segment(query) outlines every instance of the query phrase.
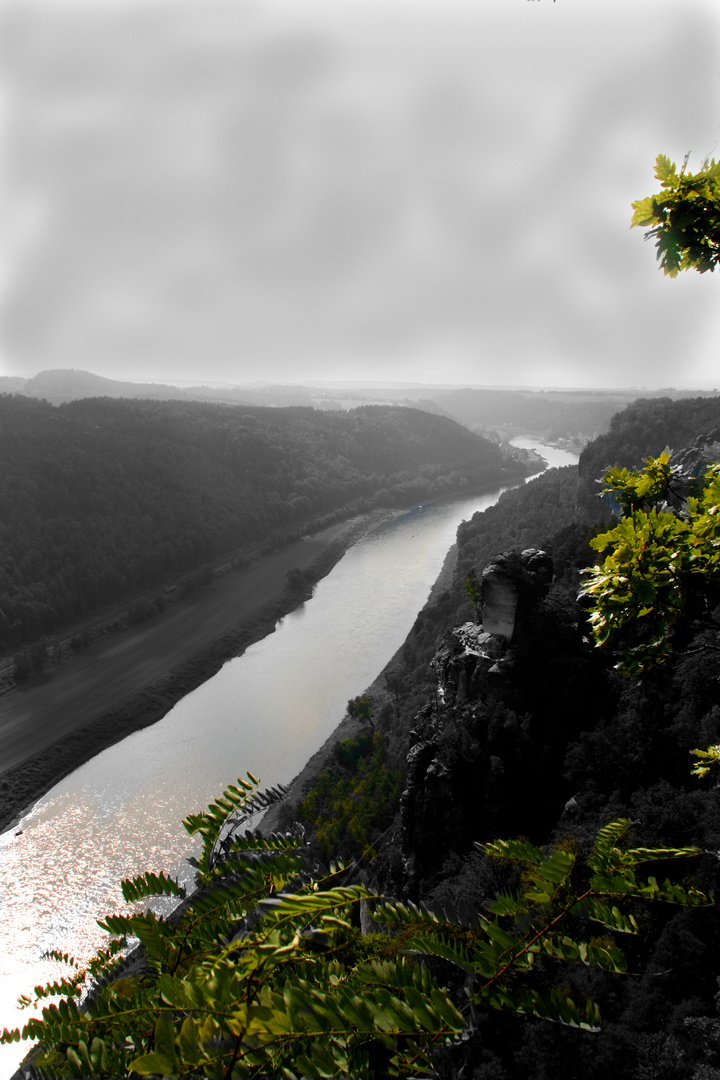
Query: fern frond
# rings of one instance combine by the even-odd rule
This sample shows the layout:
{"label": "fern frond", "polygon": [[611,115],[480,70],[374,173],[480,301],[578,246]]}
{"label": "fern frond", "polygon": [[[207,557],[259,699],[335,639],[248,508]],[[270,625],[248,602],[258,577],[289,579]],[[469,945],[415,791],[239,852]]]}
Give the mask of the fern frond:
{"label": "fern frond", "polygon": [[291,834],[273,833],[265,837],[255,831],[241,837],[233,837],[231,851],[281,851],[294,850],[302,846],[302,838]]}
{"label": "fern frond", "polygon": [[406,991],[411,988],[425,995],[429,994],[436,982],[428,968],[409,961],[405,956],[382,960],[376,959],[363,962],[356,967],[353,977],[358,979],[365,985],[381,985]]}
{"label": "fern frond", "polygon": [[163,895],[172,895],[182,898],[186,896],[186,890],[174,879],[161,872],[159,875],[149,872],[132,879],[124,879],[121,883],[122,894],[126,902],[130,903],[149,897]]}
{"label": "fern frond", "polygon": [[645,899],[660,901],[687,907],[708,906],[714,903],[713,899],[699,889],[693,886],[686,888],[667,879],[660,886],[654,877],[650,876],[645,884],[638,886],[638,895]]}
{"label": "fern frond", "polygon": [[[238,778],[237,783],[228,786],[220,797],[208,805],[207,811],[197,814],[188,815],[183,824],[189,835],[200,834],[203,840],[203,849],[199,860],[191,860],[198,870],[201,884],[205,883],[209,874],[222,862],[222,854],[230,847],[230,839],[238,829],[258,813],[267,809],[285,797],[289,788],[279,784],[264,791],[257,790],[259,786],[248,772],[248,782]],[[225,838],[221,839],[223,830],[227,830]],[[252,839],[253,834],[247,833],[247,838]]]}
{"label": "fern frond", "polygon": [[376,895],[361,885],[344,886],[319,892],[295,893],[282,893],[265,899],[258,904],[258,909],[265,915],[270,913],[281,918],[284,914],[297,915],[315,915],[354,903],[361,899],[374,899]]}
{"label": "fern frond", "polygon": [[627,967],[624,955],[612,942],[578,942],[566,935],[548,933],[536,944],[531,947],[531,951],[560,961],[598,967],[618,973],[627,973]]}
{"label": "fern frond", "polygon": [[430,925],[437,926],[441,921],[435,913],[425,905],[418,906],[409,901],[402,902],[384,898],[370,915],[373,921],[381,925],[392,927],[400,926],[409,922],[414,923],[426,923]]}
{"label": "fern frond", "polygon": [[576,901],[571,910],[572,915],[584,916],[609,928],[621,933],[638,934],[638,925],[633,915],[624,913],[615,905],[609,904],[593,896],[589,896]]}
{"label": "fern frond", "polygon": [[503,861],[515,862],[538,865],[542,863],[545,857],[541,849],[526,840],[497,840],[486,844],[475,844],[476,848],[488,857]]}
{"label": "fern frond", "polygon": [[75,959],[71,956],[58,950],[53,949],[42,952],[42,959],[56,961],[79,970],[79,965]]}
{"label": "fern frond", "polygon": [[112,914],[107,916],[102,920],[98,920],[98,926],[114,937],[119,938],[123,938],[134,935],[133,922],[136,916],[129,916]]}
{"label": "fern frond", "polygon": [[72,980],[62,979],[42,985],[34,986],[34,992],[36,1001],[49,997],[62,995],[75,996],[79,997],[82,993],[82,984],[84,980],[84,972],[79,972]]}
{"label": "fern frond", "polygon": [[500,892],[489,906],[488,912],[498,916],[519,917],[527,912],[527,905],[518,893],[504,892]]}
{"label": "fern frond", "polygon": [[546,1020],[593,1032],[599,1031],[600,1014],[597,1005],[591,1000],[584,998],[576,1000],[569,989],[557,989],[544,994],[528,987],[504,985],[500,987],[494,985],[490,990],[479,995],[479,1003],[499,1009],[534,1015]]}
{"label": "fern frond", "polygon": [[668,859],[691,858],[696,857],[702,854],[701,850],[695,847],[686,847],[684,848],[635,848],[626,850],[626,854],[635,864],[647,861],[660,861]]}
{"label": "fern frond", "polygon": [[612,858],[620,842],[629,833],[632,823],[626,819],[619,819],[609,823],[599,831],[592,851],[587,861],[590,867],[598,871],[606,870],[610,865]]}
{"label": "fern frond", "polygon": [[436,956],[446,960],[467,973],[472,974],[479,974],[488,977],[496,970],[494,966],[488,971],[482,964],[478,964],[468,949],[461,945],[451,944],[441,936],[419,935],[413,937],[404,951],[411,955]]}

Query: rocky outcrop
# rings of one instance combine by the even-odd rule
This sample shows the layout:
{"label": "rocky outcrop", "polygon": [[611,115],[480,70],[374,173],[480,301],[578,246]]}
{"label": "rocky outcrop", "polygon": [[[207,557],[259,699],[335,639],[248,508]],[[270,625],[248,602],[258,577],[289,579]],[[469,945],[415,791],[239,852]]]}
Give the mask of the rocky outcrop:
{"label": "rocky outcrop", "polygon": [[518,619],[524,615],[530,601],[543,592],[551,582],[553,569],[551,557],[539,549],[529,548],[519,554],[514,551],[505,552],[495,557],[484,570],[481,579],[481,592],[482,598],[481,621],[486,631],[504,639],[508,644],[512,643],[518,629]]}
{"label": "rocky outcrop", "polygon": [[451,630],[446,641],[437,651],[430,665],[436,676],[438,704],[445,707],[459,706],[471,701],[494,699],[501,676],[509,674],[514,658],[502,638],[486,631],[483,625],[466,623]]}
{"label": "rocky outcrop", "polygon": [[438,806],[448,807],[452,803],[451,776],[449,771],[437,757],[438,748],[436,738],[440,729],[432,720],[432,711],[428,705],[416,718],[417,727],[411,732],[411,746],[407,759],[406,787],[401,798],[401,832],[406,878],[411,885],[421,877],[424,866],[423,853],[442,849],[445,829],[447,825],[444,814],[438,814]]}
{"label": "rocky outcrop", "polygon": [[466,623],[451,630],[431,661],[436,680],[435,701],[428,704],[416,717],[407,760],[406,785],[401,804],[402,844],[409,894],[413,895],[427,867],[429,854],[444,850],[453,827],[453,775],[441,756],[441,736],[448,719],[471,715],[478,704],[512,703],[516,651],[525,634],[534,605],[545,595],[552,580],[553,566],[551,557],[542,550],[531,548],[520,553],[509,551],[495,557],[482,573],[482,624]]}
{"label": "rocky outcrop", "polygon": [[533,607],[545,594],[552,580],[553,566],[551,557],[542,550],[531,548],[520,553],[509,551],[495,557],[484,570],[481,578],[482,602],[480,624],[466,623],[453,629],[430,663],[437,679],[438,704],[446,707],[464,704],[469,701],[492,700],[498,696],[506,697],[506,684],[511,675],[515,659],[515,647],[527,632],[528,619]]}

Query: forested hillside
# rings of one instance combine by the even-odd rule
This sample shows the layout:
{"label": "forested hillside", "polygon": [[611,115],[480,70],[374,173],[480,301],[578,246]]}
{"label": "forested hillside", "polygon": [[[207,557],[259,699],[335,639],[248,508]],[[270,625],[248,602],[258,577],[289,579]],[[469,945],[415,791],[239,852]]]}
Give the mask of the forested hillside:
{"label": "forested hillside", "polygon": [[14,648],[108,605],[124,601],[137,590],[155,588],[252,544],[278,543],[297,536],[328,513],[357,513],[379,506],[400,506],[523,474],[521,467],[492,444],[450,420],[414,409],[366,406],[343,414],[296,408],[225,407],[192,402],[84,399],[57,406],[18,395],[0,396],[0,499],[5,510],[0,519],[0,649]]}
{"label": "forested hillside", "polygon": [[704,436],[720,424],[720,399],[704,397],[686,398],[675,401],[667,397],[651,399],[639,399],[612,418],[608,431],[597,438],[584,449],[580,457],[579,470],[584,489],[589,489],[608,466],[638,467],[648,455],[657,455],[666,447],[676,451],[693,443],[698,436]]}

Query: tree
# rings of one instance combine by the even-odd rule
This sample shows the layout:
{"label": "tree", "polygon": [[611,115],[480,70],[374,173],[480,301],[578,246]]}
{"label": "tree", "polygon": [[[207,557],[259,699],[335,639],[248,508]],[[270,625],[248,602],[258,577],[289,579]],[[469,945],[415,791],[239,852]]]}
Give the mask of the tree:
{"label": "tree", "polygon": [[349,700],[347,706],[347,712],[350,717],[359,719],[363,723],[369,724],[372,728],[372,714],[374,707],[374,703],[371,698],[364,696],[358,696]]}
{"label": "tree", "polygon": [[464,588],[468,598],[475,608],[477,624],[481,623],[480,614],[482,606],[482,591],[481,584],[478,582],[474,571],[470,570],[464,581]]}
{"label": "tree", "polygon": [[707,623],[713,625],[707,610],[707,590],[720,571],[720,464],[711,464],[697,481],[698,493],[685,499],[677,512],[665,501],[674,479],[679,479],[679,468],[670,466],[667,450],[657,458],[648,458],[642,471],[612,468],[603,476],[604,494],[614,497],[620,505],[621,520],[614,528],[592,539],[591,547],[598,552],[609,552],[603,563],[585,572],[586,581],[579,595],[589,599],[592,634],[598,646],[614,646],[620,648],[619,671],[635,676],[670,656],[674,630],[679,620],[691,612],[704,616]]}
{"label": "tree", "polygon": [[630,227],[643,227],[652,226],[646,234],[646,239],[654,238],[657,250],[657,257],[665,274],[675,278],[679,271],[693,268],[702,273],[714,270],[720,258],[720,164],[706,159],[699,171],[694,174],[687,171],[688,156],[680,170],[665,155],[658,155],[655,174],[661,185],[662,192],[631,203],[634,211]]}
{"label": "tree", "polygon": [[[697,888],[637,876],[638,867],[653,860],[676,861],[701,855],[696,848],[658,849],[626,848],[630,822],[619,820],[601,829],[587,861],[559,845],[547,853],[525,841],[498,841],[483,848],[487,858],[515,863],[520,871],[518,891],[501,894],[485,914],[475,913],[470,930],[462,930],[443,913],[386,900],[361,885],[346,883],[348,872],[334,866],[323,881],[313,881],[304,869],[300,837],[242,831],[254,813],[282,796],[280,788],[263,795],[250,773],[202,812],[184,820],[186,830],[203,838],[195,891],[190,895],[169,875],[146,873],[121,884],[127,902],[172,895],[182,901],[167,919],[152,912],[107,916],[101,923],[113,940],[83,971],[67,954],[52,954],[70,966],[72,977],[34,990],[35,1001],[62,996],[19,1030],[2,1032],[0,1043],[33,1037],[44,1044],[39,1064],[49,1074],[85,1077],[140,1075],[250,1077],[412,1076],[432,1074],[437,1050],[476,1030],[476,1007],[523,1012],[594,1031],[600,1016],[595,1002],[547,976],[558,964],[581,964],[621,973],[628,968],[611,934],[635,934],[639,928],[632,909],[640,899],[695,907],[710,902]],[[375,922],[400,934],[364,939],[352,926],[353,912],[360,904],[375,905]],[[419,958],[435,956],[458,970],[457,990],[450,991]],[[118,957],[129,936],[139,939],[141,956]],[[92,987],[83,1004],[79,1002],[87,978]],[[601,925],[601,937],[588,924]]]}

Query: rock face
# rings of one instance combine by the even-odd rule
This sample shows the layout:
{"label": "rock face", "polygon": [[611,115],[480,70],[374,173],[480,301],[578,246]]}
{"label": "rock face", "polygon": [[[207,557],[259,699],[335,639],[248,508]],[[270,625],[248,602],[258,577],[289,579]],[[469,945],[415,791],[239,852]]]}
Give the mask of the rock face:
{"label": "rock face", "polygon": [[424,852],[436,850],[442,847],[446,825],[443,814],[438,814],[438,807],[448,807],[452,797],[449,772],[437,758],[437,744],[435,740],[440,730],[431,720],[431,710],[428,705],[416,718],[416,728],[411,733],[412,744],[407,759],[407,770],[406,787],[401,798],[401,834],[406,876],[410,885],[410,892],[415,892],[414,884],[422,876],[424,868]]}
{"label": "rock face", "polygon": [[522,616],[529,600],[549,585],[552,579],[553,566],[551,557],[539,549],[529,548],[518,555],[515,551],[505,552],[495,557],[483,571],[481,582],[482,604],[482,624],[486,631],[504,639],[509,645],[515,636],[518,615]]}
{"label": "rock face", "polygon": [[493,699],[501,676],[508,674],[514,659],[508,652],[504,639],[486,631],[483,625],[465,623],[451,631],[445,644],[440,647],[431,661],[431,666],[437,680],[437,694],[439,702],[445,707],[463,705],[468,702]]}
{"label": "rock face", "polygon": [[531,548],[519,553],[509,551],[495,557],[484,570],[482,576],[482,624],[466,623],[453,629],[431,662],[438,684],[438,700],[443,706],[458,705],[480,700],[492,700],[498,696],[507,697],[504,688],[514,664],[514,647],[527,631],[527,618],[534,604],[545,595],[553,577],[553,559],[543,550]]}
{"label": "rock face", "polygon": [[553,566],[551,556],[533,547],[519,554],[513,551],[505,552],[493,559],[482,574],[482,625],[469,622],[452,629],[430,663],[437,680],[436,701],[425,706],[415,719],[407,762],[407,785],[402,797],[402,843],[409,893],[413,894],[427,867],[428,855],[444,849],[453,826],[453,775],[441,758],[441,737],[449,716],[455,720],[471,713],[477,704],[499,702],[507,704],[512,700],[516,645],[527,631],[527,618],[534,604],[545,595],[552,580]]}

